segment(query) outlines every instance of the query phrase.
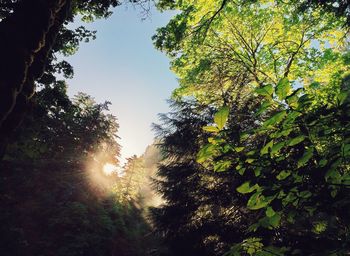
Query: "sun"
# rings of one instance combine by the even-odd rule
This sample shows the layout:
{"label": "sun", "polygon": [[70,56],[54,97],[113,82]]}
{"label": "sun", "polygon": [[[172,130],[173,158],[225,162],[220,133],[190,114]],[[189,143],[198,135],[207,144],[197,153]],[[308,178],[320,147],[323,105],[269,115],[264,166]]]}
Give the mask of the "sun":
{"label": "sun", "polygon": [[103,168],[103,172],[107,175],[111,175],[117,171],[117,169],[115,165],[108,163],[104,165]]}

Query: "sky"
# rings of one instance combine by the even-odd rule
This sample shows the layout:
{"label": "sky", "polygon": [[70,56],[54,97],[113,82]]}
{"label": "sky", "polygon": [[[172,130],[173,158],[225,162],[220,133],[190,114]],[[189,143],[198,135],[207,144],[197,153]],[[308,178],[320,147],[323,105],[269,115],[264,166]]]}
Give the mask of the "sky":
{"label": "sky", "polygon": [[125,163],[125,158],[134,155],[141,155],[147,146],[153,143],[154,135],[151,129],[151,124],[158,122],[158,113],[165,113],[169,111],[166,101],[177,84],[176,77],[169,69],[169,59],[161,52],[155,49],[151,39],[157,28],[166,25],[174,13],[161,13],[156,10],[152,10],[149,18],[143,20],[140,10],[130,6],[120,6],[114,9],[114,14],[106,20],[100,20],[84,25],[87,29],[97,30],[97,39],[88,43],[82,43],[77,53],[66,59],[74,66],[74,78],[68,81],[69,88],[68,92],[71,97],[78,92],[84,92],[94,97],[97,102],[101,103],[107,100],[113,103],[110,107],[111,113],[117,117],[120,126],[118,134],[122,148],[121,153],[121,163]]}

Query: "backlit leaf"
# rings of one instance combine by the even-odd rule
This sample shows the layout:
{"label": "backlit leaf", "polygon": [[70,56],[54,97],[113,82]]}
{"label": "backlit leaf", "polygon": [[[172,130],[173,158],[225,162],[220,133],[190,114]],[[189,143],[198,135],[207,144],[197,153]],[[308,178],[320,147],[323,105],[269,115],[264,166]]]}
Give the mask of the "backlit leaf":
{"label": "backlit leaf", "polygon": [[254,186],[250,186],[250,181],[248,181],[244,183],[238,187],[237,188],[236,190],[240,193],[243,194],[251,193],[252,192],[258,188],[260,187],[256,184]]}
{"label": "backlit leaf", "polygon": [[312,158],[314,150],[313,148],[308,148],[301,158],[298,161],[298,167],[299,169],[302,165],[303,166]]}
{"label": "backlit leaf", "polygon": [[257,88],[255,91],[257,94],[264,96],[271,96],[273,93],[273,86],[270,84],[267,85],[262,87]]}
{"label": "backlit leaf", "polygon": [[229,108],[225,106],[224,105],[214,116],[214,121],[217,126],[219,130],[222,130],[226,123],[228,119],[229,113]]}
{"label": "backlit leaf", "polygon": [[205,126],[202,128],[204,131],[213,132],[219,132],[219,131],[218,127],[212,126]]}
{"label": "backlit leaf", "polygon": [[305,137],[303,135],[299,135],[301,136],[298,136],[289,140],[288,142],[288,146],[293,146],[298,144],[303,141],[304,141]]}
{"label": "backlit leaf", "polygon": [[287,178],[291,173],[290,171],[282,171],[275,177],[279,180],[283,180]]}
{"label": "backlit leaf", "polygon": [[275,90],[277,97],[278,95],[279,100],[283,100],[289,95],[292,90],[292,86],[290,84],[289,80],[286,78],[284,78],[280,80],[276,87],[276,90]]}
{"label": "backlit leaf", "polygon": [[281,111],[275,114],[270,118],[263,123],[263,127],[266,127],[275,125],[279,123],[283,120],[286,115],[287,114],[285,110],[284,110],[282,111]]}

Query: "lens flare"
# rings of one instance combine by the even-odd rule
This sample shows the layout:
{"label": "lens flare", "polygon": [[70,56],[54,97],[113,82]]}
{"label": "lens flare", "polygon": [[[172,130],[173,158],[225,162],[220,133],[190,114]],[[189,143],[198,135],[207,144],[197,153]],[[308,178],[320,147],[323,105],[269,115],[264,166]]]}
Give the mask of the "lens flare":
{"label": "lens flare", "polygon": [[107,175],[111,175],[117,171],[117,169],[115,165],[108,163],[104,165],[103,168],[103,172]]}

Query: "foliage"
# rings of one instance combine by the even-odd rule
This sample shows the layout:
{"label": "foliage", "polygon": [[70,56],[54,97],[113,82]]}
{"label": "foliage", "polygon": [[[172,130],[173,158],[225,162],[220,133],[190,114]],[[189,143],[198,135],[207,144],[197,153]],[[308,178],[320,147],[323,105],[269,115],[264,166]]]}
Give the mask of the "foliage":
{"label": "foliage", "polygon": [[173,112],[162,116],[162,125],[156,127],[162,152],[165,157],[158,170],[158,179],[155,185],[163,198],[164,204],[153,210],[152,218],[157,232],[163,237],[164,244],[169,250],[168,255],[221,255],[227,251],[233,243],[241,242],[241,236],[244,231],[252,222],[256,218],[254,213],[248,213],[241,195],[232,186],[238,186],[242,181],[240,175],[225,172],[215,173],[212,168],[204,168],[196,162],[197,152],[206,142],[209,134],[203,132],[202,127],[210,120],[212,111],[208,110],[205,105],[201,105],[196,102],[173,102]]}
{"label": "foliage", "polygon": [[[115,117],[108,113],[108,103],[98,104],[89,96],[81,93],[71,100],[66,94],[66,84],[60,83],[53,87],[46,87],[36,94],[36,104],[33,109],[30,118],[26,118],[23,126],[16,133],[16,142],[9,145],[7,153],[0,165],[2,173],[0,181],[1,192],[0,203],[2,210],[0,216],[2,237],[7,237],[0,242],[0,248],[2,255],[133,255],[143,255],[150,245],[151,238],[142,238],[149,230],[149,225],[145,221],[140,210],[131,204],[126,208],[111,192],[112,187],[116,181],[116,177],[104,175],[102,170],[105,163],[117,164],[120,146],[116,143],[116,134],[118,127]],[[131,244],[138,244],[134,248]]]}
{"label": "foliage", "polygon": [[212,1],[207,2],[175,1],[161,1],[160,8],[173,8],[182,11],[165,27],[160,29],[154,38],[156,47],[166,52],[172,59],[171,66],[179,78],[179,88],[172,94],[176,100],[181,101],[187,98],[194,98],[198,103],[217,110],[202,128],[207,135],[207,143],[203,142],[203,137],[197,135],[194,140],[200,145],[196,157],[201,166],[197,171],[214,170],[218,176],[225,171],[233,176],[232,186],[240,195],[230,194],[246,202],[244,209],[249,212],[252,223],[241,232],[241,242],[232,247],[231,255],[247,254],[252,255],[324,255],[348,253],[349,244],[348,235],[349,183],[349,119],[348,49],[345,30],[342,26],[345,20],[314,6],[300,11],[300,5],[292,1]]}
{"label": "foliage", "polygon": [[133,204],[137,204],[145,213],[146,216],[148,207],[153,206],[158,206],[162,200],[159,196],[155,194],[154,190],[152,188],[152,181],[155,176],[156,169],[161,157],[158,148],[154,145],[149,145],[142,156],[138,157],[135,155],[127,159],[127,161],[123,167],[122,172],[114,186],[112,191],[115,191],[115,195],[118,199],[118,201],[126,205],[130,203]]}

